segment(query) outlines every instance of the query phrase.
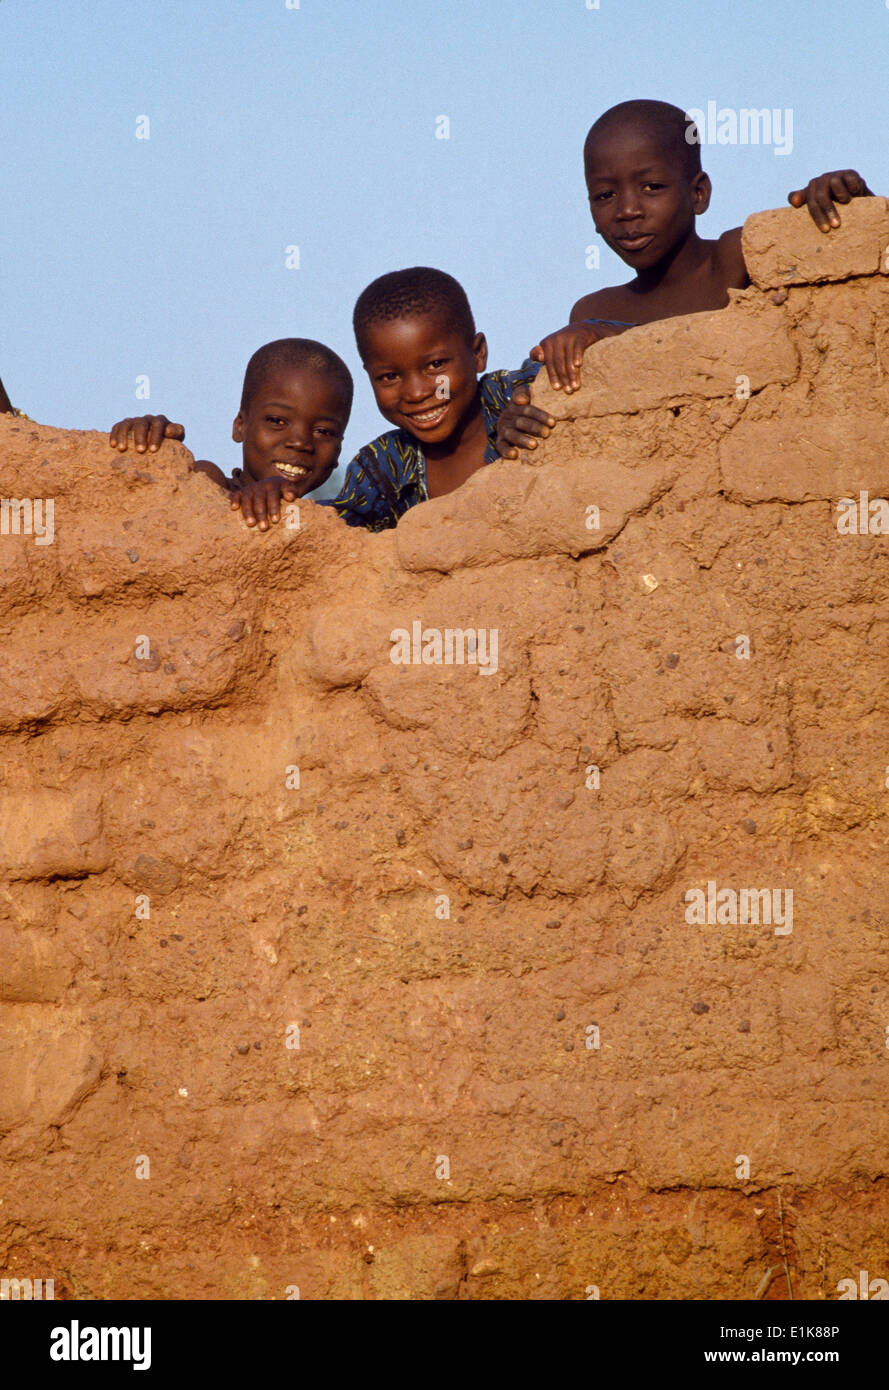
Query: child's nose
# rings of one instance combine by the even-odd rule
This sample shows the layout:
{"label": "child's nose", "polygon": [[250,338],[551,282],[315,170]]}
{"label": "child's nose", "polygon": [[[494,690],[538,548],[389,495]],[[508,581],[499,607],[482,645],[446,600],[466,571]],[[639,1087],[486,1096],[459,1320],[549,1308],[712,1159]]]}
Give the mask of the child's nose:
{"label": "child's nose", "polygon": [[622,220],[626,220],[639,217],[641,216],[641,210],[638,199],[634,193],[628,192],[617,199],[617,216]]}
{"label": "child's nose", "polygon": [[402,391],[404,398],[413,401],[420,401],[426,398],[430,392],[430,386],[428,380],[420,373],[405,375]]}

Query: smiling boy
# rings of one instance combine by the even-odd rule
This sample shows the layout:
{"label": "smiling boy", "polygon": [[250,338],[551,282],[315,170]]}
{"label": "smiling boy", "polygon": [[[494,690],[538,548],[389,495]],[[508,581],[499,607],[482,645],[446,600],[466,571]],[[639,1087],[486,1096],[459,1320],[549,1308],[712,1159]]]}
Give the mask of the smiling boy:
{"label": "smiling boy", "polygon": [[452,276],[430,267],[414,267],[380,276],[359,295],[353,317],[357,346],[381,413],[395,427],[361,449],[350,464],[339,496],[319,504],[332,506],[348,524],[379,531],[396,525],[400,515],[419,503],[452,492],[484,465],[497,459],[496,422],[517,386],[530,384],[539,367],[528,360],[516,371],[485,372],[488,348],[483,334],[477,332],[466,293]]}
{"label": "smiling boy", "polygon": [[[314,340],[290,338],[270,342],[255,352],[246,366],[240,408],[232,427],[232,440],[242,445],[242,468],[233,470],[230,480],[214,462],[197,460],[194,469],[205,473],[231,494],[231,508],[240,510],[247,524],[263,530],[280,518],[280,501],[294,501],[324,483],[336,467],[351,408],[353,385],[348,367],[332,350]],[[110,446],[127,452],[131,435],[136,452],[155,452],[164,438],[184,440],[185,428],[159,415],[125,419],[114,425],[110,435]]]}
{"label": "smiling boy", "polygon": [[[568,325],[543,339],[531,352],[531,359],[545,364],[553,387],[570,392],[579,388],[582,354],[597,341],[633,327],[670,317],[726,307],[730,289],[746,289],[750,283],[741,245],[742,227],[732,228],[714,241],[699,237],[695,220],[708,209],[713,187],[701,164],[699,136],[694,124],[680,108],[659,101],[639,100],[622,103],[605,112],[590,129],[584,147],[584,166],[589,202],[596,230],[608,246],[635,272],[633,280],[583,296],[573,307]],[[863,179],[853,169],[823,174],[788,196],[793,207],[806,206],[823,232],[840,225],[834,202],[847,203],[854,197],[871,195]],[[519,392],[499,423],[498,442],[503,457],[517,457],[518,448],[536,448],[536,438],[545,437],[556,422],[546,412],[530,405],[528,392]]]}

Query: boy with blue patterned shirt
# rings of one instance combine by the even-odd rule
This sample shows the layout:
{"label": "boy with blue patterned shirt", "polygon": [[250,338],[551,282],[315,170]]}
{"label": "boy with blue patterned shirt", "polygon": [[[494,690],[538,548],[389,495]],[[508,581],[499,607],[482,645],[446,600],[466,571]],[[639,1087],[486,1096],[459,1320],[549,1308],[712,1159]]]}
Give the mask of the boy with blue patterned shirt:
{"label": "boy with blue patterned shirt", "polygon": [[496,440],[497,420],[517,387],[530,384],[540,367],[528,359],[519,370],[486,373],[487,347],[483,334],[477,333],[466,293],[453,277],[425,266],[385,274],[366,288],[356,303],[353,319],[357,345],[381,413],[396,427],[360,450],[349,466],[339,496],[320,504],[332,506],[348,524],[378,531],[395,525],[404,512],[428,498],[444,495],[462,484],[474,471],[498,458]]}

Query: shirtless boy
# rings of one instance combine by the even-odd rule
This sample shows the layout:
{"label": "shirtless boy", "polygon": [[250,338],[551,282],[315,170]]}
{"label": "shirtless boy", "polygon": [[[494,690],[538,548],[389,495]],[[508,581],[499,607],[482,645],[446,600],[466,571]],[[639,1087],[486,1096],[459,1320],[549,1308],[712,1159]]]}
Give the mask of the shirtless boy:
{"label": "shirtless boy", "polygon": [[[697,128],[680,108],[659,101],[637,100],[622,103],[605,112],[590,129],[584,147],[584,163],[589,202],[596,230],[608,246],[635,272],[631,281],[586,295],[573,306],[568,325],[547,336],[530,353],[532,359],[546,365],[552,387],[570,392],[579,388],[582,354],[595,342],[630,328],[669,317],[725,307],[729,301],[728,290],[748,288],[750,282],[741,247],[741,227],[733,228],[715,240],[704,240],[697,234],[695,221],[709,206],[713,186],[702,168]],[[793,207],[807,206],[821,232],[841,224],[834,203],[847,203],[854,197],[872,195],[861,176],[854,169],[823,174],[788,195]],[[556,421],[544,410],[530,405],[529,392],[522,389],[500,417],[497,439],[502,457],[516,458],[519,448],[535,449],[537,438],[546,437]]]}

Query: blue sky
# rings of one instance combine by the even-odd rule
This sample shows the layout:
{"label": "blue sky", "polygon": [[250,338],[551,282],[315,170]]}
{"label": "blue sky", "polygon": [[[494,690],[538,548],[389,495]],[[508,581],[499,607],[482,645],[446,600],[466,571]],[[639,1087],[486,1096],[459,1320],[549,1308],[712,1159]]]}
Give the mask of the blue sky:
{"label": "blue sky", "polygon": [[[672,4],[635,0],[573,0],[302,0],[292,9],[285,0],[0,0],[0,82],[4,189],[0,249],[0,374],[14,402],[39,420],[65,427],[106,429],[121,416],[158,411],[186,423],[189,448],[228,470],[240,460],[229,434],[247,358],[264,341],[289,335],[319,338],[344,356],[356,376],[356,401],[342,460],[385,428],[353,346],[350,311],[361,288],[384,271],[415,264],[438,265],[464,282],[495,367],[517,366],[535,340],[563,323],[579,295],[629,276],[625,267],[602,246],[598,268],[587,267],[587,248],[596,243],[584,192],[581,151],[588,125],[608,106],[631,97],[655,97],[689,108],[764,108],[793,113],[793,150],[779,155],[773,145],[705,145],[702,152],[715,192],[700,233],[713,237],[760,208],[783,205],[788,191],[828,168],[858,167],[875,191],[887,192],[889,5],[886,0],[679,0]],[[136,399],[136,378],[149,377],[150,399]],[[286,267],[287,247],[298,246],[299,269]],[[138,118],[148,116],[150,139],[137,139]]]}

